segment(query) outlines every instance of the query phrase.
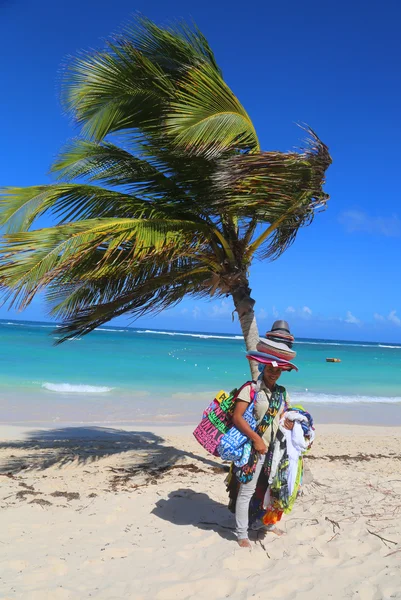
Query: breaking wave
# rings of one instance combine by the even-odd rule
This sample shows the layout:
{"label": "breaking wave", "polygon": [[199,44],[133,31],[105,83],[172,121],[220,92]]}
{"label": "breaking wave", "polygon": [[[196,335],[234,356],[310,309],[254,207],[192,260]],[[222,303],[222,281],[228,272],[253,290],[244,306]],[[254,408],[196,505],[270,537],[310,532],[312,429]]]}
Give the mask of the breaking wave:
{"label": "breaking wave", "polygon": [[185,336],[198,338],[205,339],[217,339],[240,340],[244,340],[243,336],[237,335],[230,336],[226,335],[210,334],[195,333],[181,332],[166,331],[150,330],[137,330],[136,333],[141,334],[156,334],[174,336]]}
{"label": "breaking wave", "polygon": [[46,382],[42,384],[43,388],[53,392],[70,393],[105,393],[110,391],[114,388],[103,386],[94,386],[82,384],[76,384],[62,383],[58,384]]}

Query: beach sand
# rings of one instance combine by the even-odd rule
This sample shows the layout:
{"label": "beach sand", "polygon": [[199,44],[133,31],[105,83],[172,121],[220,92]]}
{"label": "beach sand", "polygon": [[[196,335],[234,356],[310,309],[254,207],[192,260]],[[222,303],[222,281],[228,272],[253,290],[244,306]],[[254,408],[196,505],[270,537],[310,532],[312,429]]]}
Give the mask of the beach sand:
{"label": "beach sand", "polygon": [[41,429],[0,426],[1,517],[0,552],[0,598],[35,600],[98,600],[247,599],[319,600],[323,599],[386,600],[401,597],[401,428],[348,425],[318,425],[316,443],[306,461],[305,482],[293,512],[281,521],[287,535],[280,538],[271,533],[260,539],[254,532],[251,551],[238,548],[233,535],[233,517],[226,508],[225,471],[221,461],[206,454],[191,436],[191,428],[174,426],[134,429],[130,427],[84,426]]}

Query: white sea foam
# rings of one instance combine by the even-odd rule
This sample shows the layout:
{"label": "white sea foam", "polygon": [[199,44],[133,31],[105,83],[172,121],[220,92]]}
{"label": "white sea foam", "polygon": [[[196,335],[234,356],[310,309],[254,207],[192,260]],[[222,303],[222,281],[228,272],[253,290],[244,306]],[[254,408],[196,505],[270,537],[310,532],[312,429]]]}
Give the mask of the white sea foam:
{"label": "white sea foam", "polygon": [[400,349],[401,349],[401,346],[389,345],[380,344],[378,346],[381,348]]}
{"label": "white sea foam", "polygon": [[112,332],[125,332],[128,331],[124,329],[120,329],[102,328],[95,328],[95,331]]}
{"label": "white sea foam", "polygon": [[58,384],[46,382],[42,384],[42,387],[50,391],[56,392],[67,393],[105,393],[110,391],[114,388],[103,386],[94,386],[82,384],[76,384],[62,383]]}
{"label": "white sea foam", "polygon": [[238,335],[232,336],[228,336],[213,334],[208,334],[180,332],[172,332],[152,330],[137,330],[136,333],[143,334],[156,334],[174,336],[185,336],[198,338],[205,339],[217,339],[240,340],[244,340],[243,336]]}
{"label": "white sea foam", "polygon": [[291,392],[291,403],[294,404],[303,403],[307,404],[313,402],[323,404],[343,404],[366,403],[370,404],[373,403],[390,403],[392,404],[401,403],[401,397],[370,396],[360,395],[327,394],[321,393],[316,393],[307,391],[305,392]]}
{"label": "white sea foam", "polygon": [[60,327],[59,325],[43,324],[36,323],[31,323],[11,322],[0,322],[0,325],[13,326],[25,327],[46,328],[51,328]]}
{"label": "white sea foam", "polygon": [[401,349],[401,346],[395,346],[382,344],[378,344],[374,343],[368,344],[359,343],[343,342],[313,341],[303,341],[295,340],[294,344],[318,345],[325,346],[334,346],[351,347],[355,347],[374,348],[372,349],[381,348],[397,348]]}
{"label": "white sea foam", "polygon": [[358,347],[367,347],[374,348],[377,347],[373,344],[369,344],[349,343],[346,342],[342,343],[338,342],[318,341],[301,341],[297,340],[293,344],[297,344],[316,345],[327,346]]}

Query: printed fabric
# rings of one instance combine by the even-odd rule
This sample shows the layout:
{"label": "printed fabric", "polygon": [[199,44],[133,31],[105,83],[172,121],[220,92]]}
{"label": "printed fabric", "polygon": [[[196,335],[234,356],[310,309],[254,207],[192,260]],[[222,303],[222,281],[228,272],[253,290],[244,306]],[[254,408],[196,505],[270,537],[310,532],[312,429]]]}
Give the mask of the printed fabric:
{"label": "printed fabric", "polygon": [[[268,485],[263,502],[263,506],[266,511],[262,521],[266,524],[274,523],[275,513],[290,513],[298,494],[302,478],[303,468],[303,455],[309,448],[314,438],[313,420],[310,414],[298,407],[292,407],[283,414],[273,448],[272,466],[269,474]],[[294,424],[292,431],[284,427],[284,419],[292,420]]]}
{"label": "printed fabric", "polygon": [[237,396],[245,386],[251,385],[252,382],[247,382],[239,390],[235,389],[228,395],[222,390],[205,410],[201,421],[194,431],[193,434],[196,439],[207,451],[216,456],[219,456],[217,449],[220,442],[223,437],[232,426],[232,416]]}
{"label": "printed fabric", "polygon": [[[256,428],[257,433],[261,438],[271,425],[279,410],[283,401],[285,390],[286,389],[281,386],[276,385],[271,396],[268,409]],[[242,483],[246,483],[252,479],[255,471],[257,462],[260,454],[255,450],[252,444],[249,453],[249,457],[245,464],[239,467],[234,466],[233,471],[238,482]]]}
{"label": "printed fabric", "polygon": [[[217,452],[223,460],[233,461],[236,467],[241,467],[248,462],[251,450],[251,442],[247,436],[234,426],[221,438],[221,439],[217,448]],[[257,427],[257,423],[254,414],[254,403],[252,401],[244,412],[243,418],[254,431]],[[253,393],[251,389],[251,397],[253,397]]]}

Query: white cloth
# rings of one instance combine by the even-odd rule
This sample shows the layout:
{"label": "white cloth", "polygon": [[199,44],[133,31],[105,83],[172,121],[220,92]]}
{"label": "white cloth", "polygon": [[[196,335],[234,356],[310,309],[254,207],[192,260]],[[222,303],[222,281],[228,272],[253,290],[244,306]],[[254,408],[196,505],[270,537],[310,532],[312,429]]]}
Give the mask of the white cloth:
{"label": "white cloth", "polygon": [[[289,495],[291,496],[294,490],[298,472],[299,460],[301,456],[308,448],[314,438],[314,431],[309,427],[308,437],[305,437],[301,424],[301,422],[309,421],[306,417],[296,411],[287,411],[281,418],[279,424],[279,430],[284,434],[285,445],[276,437],[274,448],[271,469],[269,479],[269,486],[264,497],[263,506],[266,509],[270,504],[270,486],[273,482],[276,476],[278,467],[286,450],[289,462],[287,476],[287,480]],[[285,418],[293,421],[294,425],[291,431],[284,427]]]}
{"label": "white cloth", "polygon": [[309,443],[305,440],[301,424],[297,421],[294,421],[294,426],[292,430],[285,430],[286,441],[287,445],[287,452],[289,463],[287,477],[288,490],[290,497],[294,490],[296,480],[298,471],[299,459],[301,455],[308,447]]}
{"label": "white cloth", "polygon": [[290,411],[286,411],[285,415],[286,419],[290,420],[291,421],[308,422],[308,418],[304,415],[298,412],[293,410],[288,410]]}

